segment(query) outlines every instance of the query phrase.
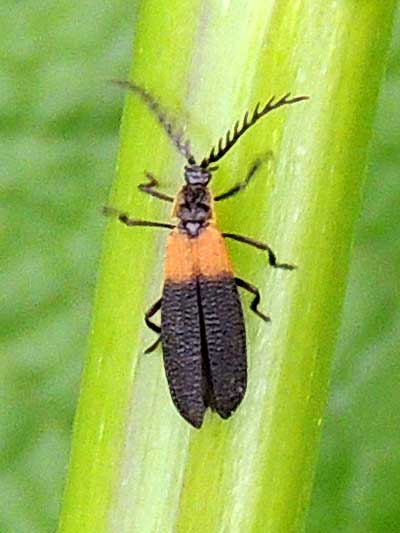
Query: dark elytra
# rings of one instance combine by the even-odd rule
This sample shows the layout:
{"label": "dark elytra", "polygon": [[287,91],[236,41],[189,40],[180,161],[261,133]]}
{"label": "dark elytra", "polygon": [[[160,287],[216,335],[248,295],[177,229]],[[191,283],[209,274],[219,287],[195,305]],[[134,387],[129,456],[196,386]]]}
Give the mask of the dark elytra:
{"label": "dark elytra", "polygon": [[223,418],[228,418],[240,403],[246,391],[247,379],[246,346],[245,329],[241,305],[234,278],[225,276],[218,279],[211,279],[202,277],[183,283],[166,282],[164,286],[161,307],[161,338],[166,374],[173,402],[182,416],[196,428],[201,426],[206,408],[211,407]]}

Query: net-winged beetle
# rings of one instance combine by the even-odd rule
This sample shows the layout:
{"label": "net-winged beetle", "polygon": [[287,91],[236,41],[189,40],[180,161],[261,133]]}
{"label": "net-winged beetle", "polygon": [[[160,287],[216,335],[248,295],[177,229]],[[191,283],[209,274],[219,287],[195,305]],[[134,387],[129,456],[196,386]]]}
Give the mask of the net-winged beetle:
{"label": "net-winged beetle", "polygon": [[[253,164],[246,178],[223,193],[213,197],[208,186],[216,167],[214,163],[222,159],[246,131],[265,115],[280,107],[306,100],[306,96],[290,97],[290,92],[278,100],[273,97],[262,107],[258,103],[250,117],[247,111],[242,121],[238,121],[198,165],[192,153],[189,141],[185,140],[181,131],[176,131],[163,109],[150,93],[134,82],[118,81],[119,85],[137,94],[156,118],[174,145],[187,162],[184,168],[184,185],[175,197],[159,192],[157,179],[146,171],[147,183],[138,186],[141,191],[173,204],[173,224],[132,219],[127,214],[108,207],[104,209],[105,214],[114,215],[127,226],[145,226],[166,228],[171,230],[167,241],[163,295],[145,314],[145,321],[148,327],[159,335],[157,341],[145,351],[150,353],[161,343],[163,352],[165,371],[172,399],[181,416],[197,429],[201,427],[205,411],[209,407],[225,419],[231,416],[242,400],[246,391],[247,379],[246,337],[242,308],[238,293],[238,287],[245,289],[254,296],[250,307],[264,322],[271,320],[259,311],[260,293],[256,287],[234,275],[224,241],[227,237],[267,252],[270,266],[291,271],[295,266],[277,262],[275,254],[268,245],[241,235],[220,232],[217,228],[213,204],[231,197],[245,188],[260,166],[260,160]],[[161,327],[150,320],[161,309]]]}

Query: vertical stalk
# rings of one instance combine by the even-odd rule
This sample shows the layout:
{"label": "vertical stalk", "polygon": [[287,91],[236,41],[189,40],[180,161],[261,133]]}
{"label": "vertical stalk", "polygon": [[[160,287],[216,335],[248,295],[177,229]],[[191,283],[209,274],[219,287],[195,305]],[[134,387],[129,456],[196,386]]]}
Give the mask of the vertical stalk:
{"label": "vertical stalk", "polygon": [[[297,531],[302,529],[311,488],[317,443],[328,386],[330,362],[343,299],[354,222],[357,216],[367,147],[395,6],[394,0],[318,0],[314,2],[275,0],[230,1],[141,0],[138,12],[131,77],[154,93],[186,127],[199,159],[244,112],[274,94],[308,94],[312,100],[275,113],[248,133],[222,164],[211,186],[216,193],[244,177],[254,157],[273,151],[272,160],[244,193],[218,207],[217,215],[223,231],[235,231],[268,242],[282,261],[295,262],[299,268],[295,273],[268,270],[265,256],[235,243],[228,244],[238,275],[261,287],[263,308],[273,319],[269,327],[247,313],[249,356],[249,389],[243,404],[228,422],[209,413],[201,431],[192,430],[176,413],[169,398],[160,355],[142,356],[143,348],[154,339],[143,325],[142,314],[161,293],[163,236],[150,229],[126,228],[114,221],[107,228],[91,336],[74,431],[73,448],[60,528],[61,532],[132,531]],[[168,208],[136,191],[145,170],[152,170],[168,193],[181,187],[183,162],[137,97],[129,95],[123,117],[119,158],[111,203],[138,218],[168,220]]]}

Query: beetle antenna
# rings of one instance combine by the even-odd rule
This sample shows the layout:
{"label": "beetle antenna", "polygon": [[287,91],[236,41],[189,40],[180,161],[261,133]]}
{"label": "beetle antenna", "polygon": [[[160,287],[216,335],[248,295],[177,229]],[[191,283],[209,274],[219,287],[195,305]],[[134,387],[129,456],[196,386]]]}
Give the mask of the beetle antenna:
{"label": "beetle antenna", "polygon": [[175,129],[175,125],[169,120],[165,111],[151,94],[146,90],[134,82],[121,80],[112,80],[113,83],[119,86],[127,89],[139,95],[142,100],[157,119],[172,142],[178,150],[180,154],[184,156],[190,165],[195,165],[195,159],[191,152],[190,144],[189,140],[184,139],[184,134],[182,129]]}
{"label": "beetle antenna", "polygon": [[227,132],[225,136],[219,139],[217,147],[213,147],[208,157],[204,158],[201,163],[202,168],[207,168],[209,165],[218,161],[230,150],[243,134],[261,118],[273,110],[286,105],[296,103],[308,99],[308,96],[301,96],[290,98],[291,93],[287,93],[277,101],[275,101],[275,95],[270,99],[263,108],[260,109],[260,103],[257,104],[250,119],[248,111],[245,113],[241,126],[239,119],[235,124],[233,128]]}

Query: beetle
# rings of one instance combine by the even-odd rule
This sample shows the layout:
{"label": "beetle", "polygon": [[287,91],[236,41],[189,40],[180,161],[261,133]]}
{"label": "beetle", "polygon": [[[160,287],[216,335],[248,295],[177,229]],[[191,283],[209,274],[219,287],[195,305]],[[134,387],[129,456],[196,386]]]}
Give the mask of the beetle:
{"label": "beetle", "polygon": [[[247,363],[245,326],[238,288],[243,288],[252,294],[251,310],[267,323],[271,319],[259,310],[260,294],[257,288],[243,279],[235,277],[223,239],[233,239],[267,252],[269,263],[273,268],[292,270],[294,265],[279,263],[269,245],[245,236],[218,231],[213,203],[230,198],[244,189],[256,173],[261,164],[259,159],[254,162],[244,180],[221,194],[213,196],[208,187],[216,168],[214,164],[222,159],[247,130],[272,111],[283,106],[306,100],[307,96],[291,97],[289,92],[277,100],[273,96],[263,107],[259,102],[250,116],[248,112],[236,124],[198,164],[191,151],[190,142],[184,139],[182,131],[176,131],[160,104],[147,90],[132,81],[113,81],[138,95],[162,127],[178,151],[186,160],[183,174],[185,183],[175,198],[158,190],[159,182],[151,173],[145,172],[148,182],[138,185],[141,191],[161,200],[172,203],[172,223],[138,220],[111,207],[104,207],[105,215],[116,216],[124,225],[166,228],[171,230],[166,243],[165,272],[162,296],[145,314],[145,324],[159,336],[145,352],[150,354],[161,342],[166,376],[172,400],[182,417],[196,428],[200,428],[207,408],[214,410],[224,419],[229,418],[243,400],[247,384]],[[152,317],[161,309],[161,326],[153,322]]]}

